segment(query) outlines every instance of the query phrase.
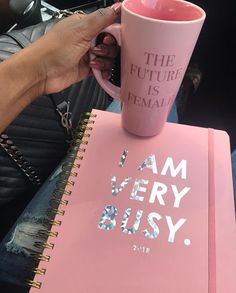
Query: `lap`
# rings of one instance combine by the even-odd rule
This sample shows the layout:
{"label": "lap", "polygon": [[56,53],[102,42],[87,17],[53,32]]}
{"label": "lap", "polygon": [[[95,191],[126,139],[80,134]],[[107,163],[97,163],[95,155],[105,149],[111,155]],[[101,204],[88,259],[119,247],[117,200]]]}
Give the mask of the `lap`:
{"label": "lap", "polygon": [[[36,242],[47,240],[41,237],[39,241],[38,236],[41,230],[50,229],[50,220],[53,216],[49,214],[51,210],[52,200],[54,198],[59,199],[63,194],[59,192],[55,192],[60,181],[60,175],[62,171],[62,163],[58,167],[48,179],[34,197],[5,238],[0,245],[0,284],[10,284],[19,286],[19,293],[21,288],[25,288],[25,292],[27,292],[26,280],[32,279],[34,274],[32,268],[37,267],[37,261],[34,256],[42,252],[42,248],[39,246],[35,246]],[[232,154],[232,160],[234,184],[234,191],[236,195],[236,149]],[[107,110],[114,112],[120,112],[120,104],[116,100]],[[176,122],[177,116],[175,105],[174,104],[169,116],[169,121]]]}

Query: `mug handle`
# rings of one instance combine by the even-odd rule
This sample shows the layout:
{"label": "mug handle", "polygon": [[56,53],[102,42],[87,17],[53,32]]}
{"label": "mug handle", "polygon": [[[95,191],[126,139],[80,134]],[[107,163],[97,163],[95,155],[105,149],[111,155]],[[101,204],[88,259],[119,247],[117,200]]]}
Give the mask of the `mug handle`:
{"label": "mug handle", "polygon": [[[103,78],[100,70],[92,68],[93,73],[97,81],[104,90],[112,97],[120,100],[121,92],[121,88],[117,86],[116,86],[109,81]],[[106,28],[102,31],[100,32],[102,33],[106,32],[112,34],[116,40],[119,46],[121,46],[121,35],[120,31],[121,25],[117,23],[115,23]],[[97,38],[93,39],[91,43],[91,47],[95,47],[96,45],[96,39]],[[95,55],[90,53],[90,60],[96,59],[95,58],[96,56]]]}

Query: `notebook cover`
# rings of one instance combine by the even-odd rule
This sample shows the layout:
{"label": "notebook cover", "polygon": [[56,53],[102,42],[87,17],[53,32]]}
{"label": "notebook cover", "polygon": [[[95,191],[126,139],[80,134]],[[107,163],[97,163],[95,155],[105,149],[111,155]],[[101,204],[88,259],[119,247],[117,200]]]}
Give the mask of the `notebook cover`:
{"label": "notebook cover", "polygon": [[[80,168],[72,170],[79,176],[69,178],[76,183],[66,189],[73,191],[70,196],[63,195],[70,202],[65,208],[65,215],[56,217],[63,222],[61,226],[52,230],[58,232],[58,238],[49,237],[48,242],[56,243],[53,250],[45,249],[44,254],[50,256],[50,262],[41,261],[39,268],[46,268],[45,276],[36,275],[34,281],[42,283],[40,289],[31,288],[31,293],[40,292],[100,293],[104,292],[169,293],[236,293],[236,285],[234,274],[236,270],[235,239],[235,223],[231,169],[228,137],[226,132],[190,126],[167,123],[161,135],[149,138],[141,138],[127,133],[120,125],[120,115],[96,110],[92,110],[97,116],[89,137],[82,160],[78,160]],[[124,151],[128,151],[127,155],[121,158]]]}

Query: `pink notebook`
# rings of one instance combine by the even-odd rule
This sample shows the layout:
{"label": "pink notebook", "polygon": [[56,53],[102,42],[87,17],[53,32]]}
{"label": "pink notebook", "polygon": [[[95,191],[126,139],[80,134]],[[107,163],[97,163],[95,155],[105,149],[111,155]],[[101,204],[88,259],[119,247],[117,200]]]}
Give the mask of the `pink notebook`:
{"label": "pink notebook", "polygon": [[63,199],[68,200],[68,204],[60,206],[59,210],[65,210],[65,215],[56,215],[56,220],[62,221],[62,225],[51,228],[53,232],[58,232],[57,238],[49,237],[48,242],[54,244],[53,249],[45,248],[43,256],[50,261],[41,261],[36,275],[32,285],[39,288],[31,288],[31,293],[102,293],[106,292],[119,293],[236,293],[236,235],[229,141],[228,136],[224,131],[167,123],[161,135],[149,138],[140,138],[127,133],[120,125],[120,115],[101,111],[93,110],[81,147],[76,159]]}

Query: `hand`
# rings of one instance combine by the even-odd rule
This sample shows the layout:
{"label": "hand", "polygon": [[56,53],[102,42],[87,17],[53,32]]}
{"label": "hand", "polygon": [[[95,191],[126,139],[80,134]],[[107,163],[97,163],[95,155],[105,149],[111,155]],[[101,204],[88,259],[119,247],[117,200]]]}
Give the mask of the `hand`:
{"label": "hand", "polygon": [[[40,72],[39,74],[43,76],[41,84],[41,92],[45,94],[57,92],[84,78],[89,75],[90,71],[88,52],[90,48],[91,40],[103,29],[114,22],[115,18],[120,14],[120,3],[113,4],[113,6],[101,9],[87,15],[80,14],[76,14],[64,19],[59,22],[45,35],[31,46],[32,52],[39,52],[41,60]],[[115,41],[111,36],[107,35],[103,40],[104,41],[91,51],[98,56],[95,60],[90,63],[91,66],[101,69],[105,78],[109,75],[112,64],[112,60],[117,53]]]}
{"label": "hand", "polygon": [[114,59],[118,56],[119,50],[120,50],[115,38],[111,35],[107,33],[103,33],[99,35],[97,39],[98,43],[95,47],[90,50],[96,57],[95,59],[89,62],[90,67],[101,70],[102,75],[104,79],[109,79],[111,75],[111,72],[112,66],[115,60]]}

